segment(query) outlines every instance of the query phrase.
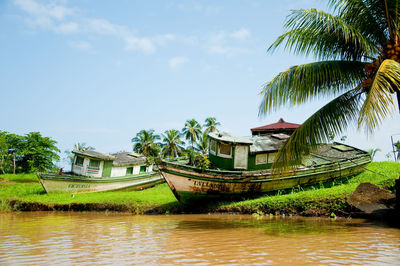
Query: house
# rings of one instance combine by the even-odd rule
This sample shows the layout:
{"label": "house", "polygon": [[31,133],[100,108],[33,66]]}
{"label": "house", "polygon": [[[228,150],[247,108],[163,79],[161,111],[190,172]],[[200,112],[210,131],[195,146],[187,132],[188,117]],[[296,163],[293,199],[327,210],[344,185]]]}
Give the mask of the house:
{"label": "house", "polygon": [[101,178],[102,177],[116,177],[134,175],[142,173],[150,172],[153,170],[152,165],[146,166],[146,157],[140,154],[128,152],[124,152],[109,154],[88,150],[81,151],[75,150],[73,163],[71,169],[72,173],[78,175]]}
{"label": "house", "polygon": [[267,125],[254,128],[251,129],[252,135],[254,136],[259,135],[257,136],[268,135],[278,133],[282,133],[290,136],[297,128],[301,126],[300,124],[290,123],[283,120],[283,118],[279,118],[281,119],[276,123],[270,124]]}
{"label": "house", "polygon": [[258,170],[270,168],[274,160],[279,148],[290,136],[282,133],[271,134],[263,136],[239,137],[226,132],[213,132],[209,134],[210,143],[209,148],[209,159],[215,168],[218,168],[232,170]]}

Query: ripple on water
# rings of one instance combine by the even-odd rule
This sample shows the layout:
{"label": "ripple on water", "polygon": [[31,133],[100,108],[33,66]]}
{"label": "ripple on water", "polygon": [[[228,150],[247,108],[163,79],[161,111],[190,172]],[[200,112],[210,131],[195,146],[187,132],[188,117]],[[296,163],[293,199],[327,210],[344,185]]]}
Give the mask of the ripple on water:
{"label": "ripple on water", "polygon": [[360,220],[340,220],[295,218],[273,219],[265,218],[259,219],[249,216],[205,215],[135,216],[120,214],[86,213],[24,213],[22,214],[0,214],[0,264],[107,264],[194,264],[203,265],[226,264],[251,264],[258,265],[311,263],[316,264],[394,264],[400,262],[400,230]]}

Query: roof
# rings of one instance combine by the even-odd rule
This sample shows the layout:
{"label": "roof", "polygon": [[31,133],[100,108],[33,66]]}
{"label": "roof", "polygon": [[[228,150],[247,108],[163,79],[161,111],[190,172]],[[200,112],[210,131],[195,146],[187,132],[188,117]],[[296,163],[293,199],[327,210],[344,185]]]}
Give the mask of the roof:
{"label": "roof", "polygon": [[144,164],[146,161],[146,157],[140,154],[135,153],[131,152],[119,152],[121,153],[116,153],[112,154],[116,159],[117,160],[113,161],[113,166],[123,166],[139,164]]}
{"label": "roof", "polygon": [[277,152],[279,148],[284,142],[283,140],[269,136],[255,136],[251,138],[253,141],[253,145],[250,146],[250,153],[252,154],[270,152]]}
{"label": "roof", "polygon": [[99,152],[90,150],[73,150],[75,151],[71,151],[75,154],[89,157],[104,160],[114,160],[117,159],[113,156],[109,154]]}
{"label": "roof", "polygon": [[234,143],[246,144],[249,145],[253,143],[253,142],[250,137],[246,137],[238,136],[233,135],[227,132],[210,132],[208,136],[213,139],[217,140],[218,141]]}
{"label": "roof", "polygon": [[274,130],[285,129],[293,129],[293,130],[301,126],[300,124],[290,123],[286,122],[281,117],[280,119],[277,123],[269,124],[267,125],[254,128],[251,129],[252,133],[254,131]]}

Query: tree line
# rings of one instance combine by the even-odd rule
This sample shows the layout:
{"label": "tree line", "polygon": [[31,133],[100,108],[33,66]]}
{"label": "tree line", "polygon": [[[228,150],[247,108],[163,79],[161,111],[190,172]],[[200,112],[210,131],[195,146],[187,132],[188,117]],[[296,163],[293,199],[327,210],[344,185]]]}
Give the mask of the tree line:
{"label": "tree line", "polygon": [[0,131],[0,174],[9,173],[17,173],[55,170],[56,168],[54,162],[59,160],[60,158],[58,154],[60,151],[56,146],[57,142],[48,137],[44,137],[38,132],[31,132],[22,136],[4,131]]}
{"label": "tree line", "polygon": [[146,156],[149,160],[153,160],[157,158],[175,158],[181,156],[187,156],[189,159],[189,163],[207,169],[210,163],[207,156],[209,142],[208,135],[211,132],[217,131],[217,128],[220,124],[215,117],[209,117],[205,119],[205,123],[202,125],[195,119],[191,119],[186,121],[182,130],[172,129],[167,130],[160,135],[156,134],[153,129],[147,130],[140,130],[132,140],[133,146],[133,151],[140,153]]}

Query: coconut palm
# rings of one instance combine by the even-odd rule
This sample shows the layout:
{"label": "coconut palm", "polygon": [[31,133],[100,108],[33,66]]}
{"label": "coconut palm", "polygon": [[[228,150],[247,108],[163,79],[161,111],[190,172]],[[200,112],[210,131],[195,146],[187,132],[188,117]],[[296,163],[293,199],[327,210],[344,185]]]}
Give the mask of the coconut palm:
{"label": "coconut palm", "polygon": [[196,149],[199,153],[200,152],[205,155],[208,153],[209,141],[207,129],[200,135],[200,137],[197,143],[196,144]]}
{"label": "coconut palm", "polygon": [[[78,143],[74,144],[73,150],[76,151],[95,150],[95,148],[91,146],[89,146],[84,142],[80,143],[79,141]],[[64,153],[65,153],[67,157],[66,160],[72,164],[74,160],[74,154],[69,150],[65,150]]]}
{"label": "coconut palm", "polygon": [[160,139],[159,135],[154,134],[154,130],[150,129],[151,130],[141,130],[138,134],[137,132],[136,137],[132,138],[133,147],[133,151],[140,153],[141,153],[146,156],[157,156],[160,149],[159,144],[155,142]]}
{"label": "coconut palm", "polygon": [[261,93],[263,98],[259,109],[260,115],[264,115],[283,106],[303,104],[314,98],[329,97],[335,98],[316,112],[299,127],[281,149],[274,165],[276,167],[299,163],[303,154],[308,152],[319,143],[328,141],[330,131],[337,135],[345,129],[353,122],[357,122],[359,128],[364,128],[371,134],[380,124],[395,109],[394,94],[400,104],[400,31],[400,21],[399,17],[400,5],[399,0],[328,0],[335,15],[314,9],[302,9],[292,11],[285,24],[286,31],[268,49],[272,51],[281,46],[299,55],[314,55],[318,61],[312,63],[294,66],[279,74],[266,84]]}
{"label": "coconut palm", "polygon": [[162,146],[162,152],[164,156],[177,157],[181,155],[182,153],[183,148],[181,145],[185,143],[180,139],[181,135],[179,131],[174,129],[171,129],[171,130],[164,131],[166,132],[162,135],[163,140],[162,141],[163,148]]}
{"label": "coconut palm", "polygon": [[190,140],[192,148],[193,150],[194,144],[199,138],[201,134],[201,127],[199,123],[194,119],[190,119],[192,120],[188,120],[185,122],[185,126],[182,130],[182,133],[184,137],[188,140]]}
{"label": "coconut palm", "polygon": [[220,125],[220,123],[216,121],[216,118],[214,117],[209,117],[205,119],[205,122],[204,127],[207,129],[205,130],[207,133],[211,132],[218,131],[216,127]]}
{"label": "coconut palm", "polygon": [[374,160],[374,158],[377,152],[381,152],[381,149],[377,148],[373,148],[365,150],[370,154],[372,160]]}

